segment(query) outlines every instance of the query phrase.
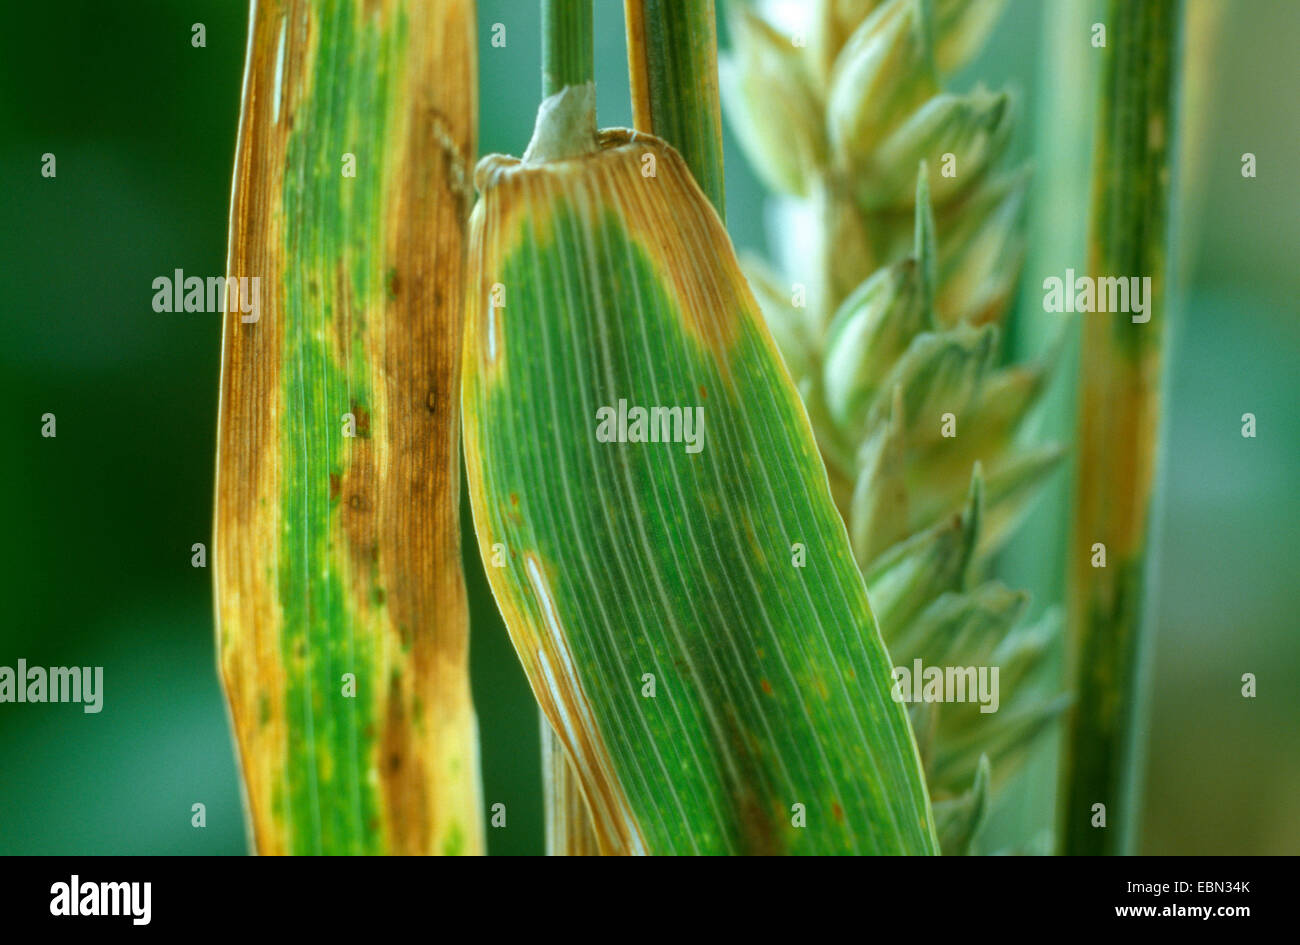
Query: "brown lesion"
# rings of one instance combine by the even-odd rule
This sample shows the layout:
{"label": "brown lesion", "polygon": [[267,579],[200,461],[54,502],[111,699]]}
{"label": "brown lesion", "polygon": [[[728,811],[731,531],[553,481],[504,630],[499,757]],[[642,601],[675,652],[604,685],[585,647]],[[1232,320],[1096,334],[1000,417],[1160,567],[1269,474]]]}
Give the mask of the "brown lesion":
{"label": "brown lesion", "polygon": [[435,775],[422,761],[419,747],[411,736],[415,722],[411,714],[409,694],[399,678],[393,675],[384,698],[384,715],[386,720],[378,750],[381,758],[380,778],[387,814],[388,849],[395,855],[410,855],[430,852],[427,846],[431,833],[430,778]]}

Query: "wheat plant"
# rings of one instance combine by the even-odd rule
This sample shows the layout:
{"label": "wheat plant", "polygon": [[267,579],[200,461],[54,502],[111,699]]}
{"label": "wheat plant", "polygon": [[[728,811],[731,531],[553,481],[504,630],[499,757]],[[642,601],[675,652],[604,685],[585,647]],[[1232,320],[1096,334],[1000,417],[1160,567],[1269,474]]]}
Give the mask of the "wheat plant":
{"label": "wheat plant", "polygon": [[746,271],[812,422],[835,497],[891,656],[897,666],[1000,666],[1002,705],[989,715],[974,704],[917,703],[910,707],[945,853],[972,851],[990,794],[1066,704],[1034,683],[1061,624],[1054,612],[1032,624],[1022,622],[1027,596],[988,578],[989,563],[1062,453],[1056,445],[1020,449],[1014,436],[1044,385],[1050,362],[1001,366],[999,333],[1025,252],[1020,223],[1028,170],[1002,167],[1015,112],[1010,94],[977,88],[960,94],[943,85],[979,49],[1001,13],[1001,0],[816,0],[808,31],[786,33],[745,3],[728,4],[733,51],[722,63],[723,104],[752,165],[778,200],[783,272],[752,258]]}

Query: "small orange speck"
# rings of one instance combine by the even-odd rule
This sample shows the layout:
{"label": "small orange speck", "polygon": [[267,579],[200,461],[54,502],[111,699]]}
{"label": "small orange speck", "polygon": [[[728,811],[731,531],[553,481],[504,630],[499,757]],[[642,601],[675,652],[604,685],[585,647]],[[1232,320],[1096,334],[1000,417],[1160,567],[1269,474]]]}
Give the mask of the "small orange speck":
{"label": "small orange speck", "polygon": [[513,506],[517,506],[519,503],[518,495],[512,492],[510,495],[510,501]]}
{"label": "small orange speck", "polygon": [[844,822],[844,813],[841,805],[837,802],[833,802],[832,807],[833,816],[834,816],[837,822]]}
{"label": "small orange speck", "polygon": [[773,689],[769,681],[765,679],[761,679],[761,685],[765,693],[769,695],[773,695]]}
{"label": "small orange speck", "polygon": [[699,389],[700,395],[702,399],[707,399],[707,392],[704,386],[702,384]]}

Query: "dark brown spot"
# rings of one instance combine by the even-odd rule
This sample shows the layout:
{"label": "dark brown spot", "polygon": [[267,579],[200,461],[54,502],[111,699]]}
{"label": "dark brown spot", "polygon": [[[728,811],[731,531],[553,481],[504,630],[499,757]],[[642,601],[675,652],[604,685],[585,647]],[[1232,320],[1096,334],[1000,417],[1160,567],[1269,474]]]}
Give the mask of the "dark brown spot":
{"label": "dark brown spot", "polygon": [[351,405],[351,411],[356,419],[356,436],[363,438],[369,438],[371,431],[371,418],[369,410],[362,404],[354,400]]}
{"label": "dark brown spot", "polygon": [[338,499],[341,491],[341,477],[336,473],[329,474],[329,497],[332,502]]}
{"label": "dark brown spot", "polygon": [[437,389],[432,389],[428,391],[425,400],[426,408],[432,413],[438,413],[439,395]]}
{"label": "dark brown spot", "polygon": [[512,506],[518,506],[519,500],[517,494],[512,492],[510,495],[510,501]]}
{"label": "dark brown spot", "polygon": [[369,510],[369,504],[365,497],[357,493],[353,493],[349,498],[348,503],[349,507],[355,511],[362,512]]}

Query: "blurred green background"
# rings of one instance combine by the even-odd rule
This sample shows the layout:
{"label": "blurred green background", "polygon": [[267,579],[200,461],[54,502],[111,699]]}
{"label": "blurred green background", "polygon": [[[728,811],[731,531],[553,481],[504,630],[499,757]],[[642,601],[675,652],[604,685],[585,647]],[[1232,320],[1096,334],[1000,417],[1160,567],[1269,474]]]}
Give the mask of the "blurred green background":
{"label": "blurred green background", "polygon": [[[0,207],[0,404],[6,521],[0,545],[0,665],[103,665],[105,710],[94,716],[73,705],[0,704],[0,854],[246,853],[237,774],[214,662],[210,572],[190,567],[191,544],[209,541],[221,316],[153,313],[151,280],[177,268],[203,276],[224,273],[228,209],[247,15],[246,5],[230,0],[67,0],[10,6],[0,44]],[[1181,176],[1176,247],[1179,304],[1172,339],[1162,515],[1156,529],[1156,627],[1143,853],[1300,853],[1300,636],[1297,632],[1300,422],[1294,409],[1300,356],[1297,114],[1300,4],[1240,2],[1217,20],[1215,47],[1192,54],[1202,78],[1195,132]],[[1043,275],[1061,273],[1083,237],[1078,194],[1086,198],[1087,80],[1060,80],[1065,55],[1037,0],[1013,0],[988,48],[954,83],[1016,86],[1023,118],[1014,148],[1041,168],[1030,218],[1037,253],[1026,272],[1015,338],[1028,351],[1057,329],[1035,303]],[[466,560],[472,607],[472,672],[481,734],[485,802],[508,804],[509,828],[488,831],[492,853],[537,853],[542,847],[536,711],[484,581],[476,554]],[[481,151],[520,153],[528,141],[540,87],[537,4],[531,0],[485,0],[479,4]],[[1067,472],[1039,505],[1005,566],[1047,604],[1054,593]],[[620,1],[595,0],[600,123],[630,124]],[[1051,744],[994,818],[993,836],[1038,836],[1050,821]],[[763,194],[727,130],[728,223],[738,246],[765,250]],[[1258,155],[1259,178],[1243,181],[1239,168],[1245,150]],[[1259,698],[1240,698],[1241,673],[1258,674]],[[1258,416],[1258,439],[1240,437],[1240,416]],[[58,438],[39,436],[44,412],[57,414]],[[56,154],[58,178],[40,177],[41,154]],[[1048,432],[1070,415],[1064,402],[1041,421]],[[207,806],[207,828],[189,826],[194,802]],[[207,48],[190,46],[193,23],[206,25]],[[489,44],[495,23],[506,25],[505,48]]]}

